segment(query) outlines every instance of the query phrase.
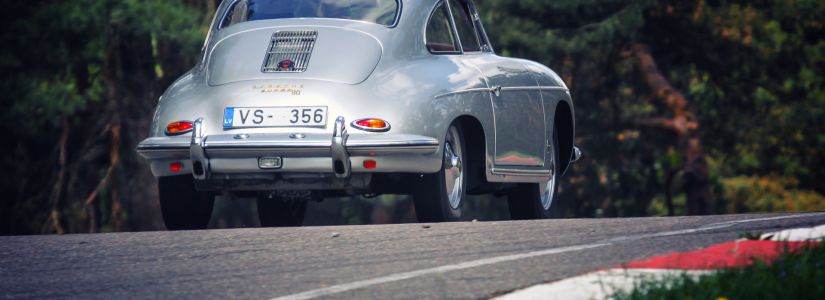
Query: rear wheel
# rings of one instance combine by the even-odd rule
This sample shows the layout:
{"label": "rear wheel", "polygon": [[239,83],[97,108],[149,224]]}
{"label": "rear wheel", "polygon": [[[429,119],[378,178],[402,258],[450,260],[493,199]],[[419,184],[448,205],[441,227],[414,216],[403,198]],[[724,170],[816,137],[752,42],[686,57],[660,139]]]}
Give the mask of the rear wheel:
{"label": "rear wheel", "polygon": [[300,226],[302,225],[306,209],[309,199],[304,199],[307,197],[288,197],[272,193],[263,193],[258,195],[257,200],[257,206],[260,223],[264,227],[283,227]]}
{"label": "rear wheel", "polygon": [[419,186],[413,194],[414,203],[417,217],[420,222],[432,222],[459,221],[463,219],[462,209],[466,196],[466,174],[464,164],[466,155],[464,142],[460,126],[453,123],[449,128],[445,138],[443,152],[442,167],[437,173],[424,175]]}
{"label": "rear wheel", "polygon": [[189,175],[176,176],[162,177],[158,178],[159,196],[161,210],[163,219],[168,230],[187,230],[206,229],[208,225],[212,212],[214,203],[214,195],[210,193],[196,191],[194,185],[193,177]]}
{"label": "rear wheel", "polygon": [[545,219],[551,217],[552,207],[552,203],[555,197],[555,189],[558,183],[554,178],[545,183],[524,183],[520,184],[514,189],[508,192],[508,202],[511,219],[515,220],[538,219]]}
{"label": "rear wheel", "polygon": [[559,168],[558,164],[559,160],[557,148],[558,140],[555,128],[553,136],[554,142],[552,149],[551,158],[550,179],[544,183],[521,183],[515,188],[507,193],[511,219],[515,220],[534,219],[545,219],[551,217],[552,205],[556,197],[556,193],[559,175],[557,171]]}

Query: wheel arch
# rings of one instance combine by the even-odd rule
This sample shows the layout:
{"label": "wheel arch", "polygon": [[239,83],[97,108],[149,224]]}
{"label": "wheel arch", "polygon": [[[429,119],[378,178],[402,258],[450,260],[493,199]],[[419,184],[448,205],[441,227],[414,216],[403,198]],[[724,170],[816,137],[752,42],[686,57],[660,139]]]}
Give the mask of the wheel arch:
{"label": "wheel arch", "polygon": [[467,158],[466,165],[468,193],[472,194],[483,193],[489,183],[486,178],[488,149],[487,148],[487,137],[482,124],[476,117],[469,115],[461,115],[452,122],[460,125],[464,140]]}
{"label": "wheel arch", "polygon": [[559,152],[559,174],[563,175],[568,168],[572,157],[573,152],[575,132],[573,112],[570,104],[566,101],[559,101],[556,107],[554,117],[554,130],[556,130],[557,145],[557,149]]}

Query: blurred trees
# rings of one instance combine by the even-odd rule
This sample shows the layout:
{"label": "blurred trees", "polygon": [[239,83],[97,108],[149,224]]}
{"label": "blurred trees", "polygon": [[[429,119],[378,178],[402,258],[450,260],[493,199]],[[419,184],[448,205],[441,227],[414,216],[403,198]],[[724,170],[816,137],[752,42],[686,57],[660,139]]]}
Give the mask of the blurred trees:
{"label": "blurred trees", "polygon": [[[825,191],[823,166],[825,133],[819,124],[825,115],[822,68],[825,57],[824,25],[825,5],[822,1],[628,1],[604,0],[536,1],[478,0],[482,16],[494,45],[500,54],[537,60],[559,72],[569,86],[576,104],[577,141],[586,151],[585,159],[569,171],[562,188],[561,203],[570,216],[621,216],[665,213],[670,181],[674,182],[676,211],[683,214],[692,188],[706,179],[714,200],[708,208],[714,212],[773,211],[793,206],[749,206],[748,210],[727,210],[736,199],[761,198],[757,182],[772,181],[771,187],[794,192],[782,192],[784,201],[805,203],[818,200]],[[666,81],[678,92],[685,96],[687,114],[681,113],[665,101],[656,101],[663,96],[650,82],[649,68],[640,63],[640,48],[648,52]],[[684,135],[677,130],[653,130],[651,124],[697,129]],[[695,167],[705,167],[706,171],[690,167],[697,154],[703,158]],[[684,147],[691,139],[701,143],[701,148]],[[742,196],[747,190],[753,190],[754,194]],[[752,188],[740,189],[742,183]]]}
{"label": "blurred trees", "polygon": [[[825,67],[825,2],[813,0],[759,1],[476,0],[497,53],[539,61],[558,71],[570,88],[576,105],[577,143],[585,149],[585,157],[568,172],[561,187],[561,215],[582,217],[666,214],[671,198],[675,213],[772,211],[823,209],[825,186],[825,132],[819,124],[825,117],[825,86],[822,71]],[[0,65],[0,121],[5,140],[0,161],[4,180],[0,181],[0,234],[107,231],[163,228],[158,217],[155,182],[143,160],[138,158],[133,148],[146,135],[157,98],[171,82],[196,63],[217,0],[122,0],[24,1],[1,0]],[[345,222],[409,220],[406,198],[386,197],[370,202],[344,201],[338,208]],[[472,202],[481,209],[501,206],[494,196]],[[705,205],[688,210],[687,202]]]}
{"label": "blurred trees", "polygon": [[3,91],[1,118],[4,135],[13,142],[4,146],[0,162],[3,171],[0,233],[77,232],[131,229],[141,209],[150,211],[141,216],[155,216],[154,208],[145,206],[154,201],[154,183],[144,163],[138,160],[133,150],[140,138],[145,137],[158,95],[180,74],[195,64],[206,30],[208,3],[159,0],[78,0],[74,1],[3,1],[0,61],[0,87]]}

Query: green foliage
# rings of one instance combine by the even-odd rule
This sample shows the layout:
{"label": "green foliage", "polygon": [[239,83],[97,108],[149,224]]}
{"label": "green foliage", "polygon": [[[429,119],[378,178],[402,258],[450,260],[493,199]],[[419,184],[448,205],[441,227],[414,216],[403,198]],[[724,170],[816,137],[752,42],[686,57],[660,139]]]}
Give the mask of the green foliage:
{"label": "green foliage", "polygon": [[[639,125],[641,120],[672,117],[670,110],[654,99],[630,50],[635,43],[648,44],[660,70],[673,87],[686,95],[697,121],[718,207],[731,212],[821,209],[825,185],[825,132],[819,124],[825,119],[825,29],[825,2],[813,0],[761,1],[476,0],[489,35],[498,54],[534,59],[555,69],[570,88],[575,103],[577,143],[586,153],[565,175],[557,210],[562,216],[639,216],[666,212],[665,191],[671,189],[677,212],[684,212],[685,195],[679,187],[689,179],[677,174],[669,188],[664,180],[683,164],[684,156],[673,133]],[[146,169],[131,151],[144,134],[158,96],[174,79],[196,63],[216,1],[152,0],[95,0],[37,1],[3,1],[0,58],[0,124],[14,144],[3,148],[0,166],[9,177],[0,184],[5,196],[0,205],[0,234],[47,232],[52,192],[62,190],[56,210],[67,216],[62,222],[71,231],[118,229],[117,216],[144,216],[133,212],[154,196]],[[82,203],[108,170],[112,139],[110,128],[121,125],[120,165],[91,207]],[[59,140],[64,124],[68,126],[67,167],[58,165]],[[350,223],[362,220],[366,210],[353,205]],[[408,205],[406,200],[381,201],[377,207]],[[502,208],[489,196],[479,206]],[[57,180],[60,169],[68,173],[62,184]],[[118,198],[125,203],[119,213]]]}
{"label": "green foliage", "polygon": [[[712,164],[710,177],[718,207],[738,212],[789,209],[787,197],[774,198],[781,202],[769,207],[735,204],[745,200],[731,192],[730,182],[719,179],[743,176],[767,177],[776,174],[795,179],[791,194],[807,203],[815,202],[825,194],[825,152],[825,132],[819,124],[825,119],[825,75],[815,71],[825,69],[825,21],[825,1],[630,1],[593,0],[531,1],[477,0],[482,16],[493,44],[499,54],[526,58],[542,62],[558,72],[570,88],[576,107],[577,143],[585,149],[587,155],[565,175],[560,203],[569,215],[580,216],[622,216],[661,213],[664,208],[665,177],[682,163],[683,154],[673,147],[677,141],[672,133],[637,125],[639,120],[671,116],[670,111],[653,98],[638,69],[635,58],[630,52],[632,44],[643,43],[649,46],[660,70],[674,87],[686,95],[698,121],[703,150]],[[675,200],[684,199],[680,187],[685,178],[676,175],[672,188]],[[814,209],[819,206],[806,204],[793,209]]]}
{"label": "green foliage", "polygon": [[619,291],[610,298],[620,300],[629,299],[821,299],[825,298],[825,287],[820,283],[825,282],[825,243],[821,242],[806,247],[798,251],[786,251],[776,260],[772,262],[757,260],[753,265],[742,268],[733,268],[723,270],[696,278],[687,274],[659,281],[644,281],[639,284],[631,292]]}
{"label": "green foliage", "polygon": [[[98,203],[84,206],[83,201],[102,178],[109,164],[110,143],[116,143],[109,132],[113,126],[124,126],[125,138],[119,140],[122,164],[134,164],[134,140],[144,134],[136,125],[146,120],[159,93],[172,79],[158,78],[155,66],[162,66],[175,77],[197,62],[199,49],[205,35],[208,12],[179,0],[78,0],[72,1],[4,1],[0,24],[4,29],[0,39],[0,89],[4,91],[1,99],[0,123],[4,132],[15,144],[3,150],[0,166],[6,174],[15,174],[0,183],[0,188],[5,195],[0,207],[0,234],[12,232],[27,233],[47,231],[50,202],[60,202],[55,209],[65,217],[62,223],[70,232],[114,228],[113,221],[126,214],[115,207],[113,189],[102,188]],[[67,164],[63,168],[58,163],[59,137],[64,129],[70,132],[66,146]],[[109,185],[116,186],[129,181],[136,175],[127,168],[118,168]],[[62,169],[66,173],[61,183],[56,174]],[[49,199],[58,190],[62,191],[57,199]],[[122,198],[132,197],[133,193],[121,193]]]}
{"label": "green foliage", "polygon": [[721,180],[724,198],[727,202],[727,211],[734,213],[753,212],[791,212],[820,211],[825,210],[825,196],[812,191],[795,189],[798,183],[796,179],[787,177],[753,177],[739,176],[741,177],[726,178]]}
{"label": "green foliage", "polygon": [[[29,10],[30,15],[14,19],[11,24],[5,24],[13,34],[3,34],[2,43],[16,47],[4,47],[0,55],[0,69],[5,75],[2,84],[4,90],[15,92],[14,96],[3,100],[9,109],[4,110],[3,121],[15,123],[6,128],[23,126],[26,130],[22,134],[30,134],[43,131],[43,126],[55,127],[63,116],[78,116],[92,103],[100,102],[104,97],[105,87],[103,70],[109,66],[104,66],[107,54],[124,38],[137,38],[154,34],[166,43],[175,43],[184,49],[196,49],[204,35],[199,14],[179,1],[165,1],[161,0],[143,1],[136,0],[124,1],[81,0],[73,1],[46,2],[33,8],[28,3],[17,4],[7,9],[19,11]],[[187,50],[185,64],[192,65],[196,51]]]}
{"label": "green foliage", "polygon": [[[695,34],[707,33],[710,38],[699,47],[715,53],[690,65],[702,77],[690,79],[698,84],[691,88],[691,96],[698,111],[708,113],[700,116],[705,139],[713,155],[730,161],[734,166],[732,175],[746,173],[768,174],[774,172],[797,178],[804,188],[823,193],[821,166],[823,162],[822,143],[815,137],[822,132],[817,123],[825,116],[825,107],[821,106],[823,99],[823,77],[810,70],[824,67],[825,44],[820,38],[824,33],[821,20],[825,5],[806,1],[772,1],[712,6],[708,5],[695,9],[695,16],[679,28],[698,27]],[[667,51],[677,51],[684,55],[691,51],[686,41],[675,39],[665,41]]]}

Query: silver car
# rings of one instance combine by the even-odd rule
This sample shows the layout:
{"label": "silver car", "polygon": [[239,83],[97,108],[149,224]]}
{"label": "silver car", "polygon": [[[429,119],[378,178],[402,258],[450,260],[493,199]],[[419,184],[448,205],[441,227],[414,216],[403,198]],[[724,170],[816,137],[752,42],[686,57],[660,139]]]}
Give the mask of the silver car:
{"label": "silver car", "polygon": [[471,0],[225,0],[219,6],[207,36],[201,62],[171,85],[159,100],[149,136],[136,147],[139,154],[149,160],[153,174],[158,178],[160,203],[164,220],[169,230],[206,228],[216,194],[256,198],[262,226],[301,225],[307,201],[354,195],[412,194],[418,219],[423,222],[456,221],[467,217],[462,212],[468,194],[504,193],[508,196],[512,219],[548,218],[561,174],[581,154],[574,145],[573,105],[568,89],[556,73],[537,62],[496,56]]}

